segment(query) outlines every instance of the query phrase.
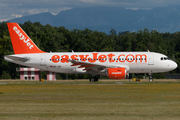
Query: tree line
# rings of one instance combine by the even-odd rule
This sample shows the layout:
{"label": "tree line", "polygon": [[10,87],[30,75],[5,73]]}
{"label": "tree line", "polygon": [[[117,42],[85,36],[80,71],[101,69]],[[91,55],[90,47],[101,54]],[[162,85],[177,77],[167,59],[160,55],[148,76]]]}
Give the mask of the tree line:
{"label": "tree line", "polygon": [[[93,52],[95,51],[100,52],[117,51],[115,52],[124,51],[146,51],[148,50],[152,52],[156,52],[164,54],[179,64],[180,62],[180,32],[170,33],[159,33],[158,31],[154,30],[143,29],[136,32],[132,32],[126,31],[117,33],[112,27],[109,34],[102,32],[97,31],[93,31],[87,28],[85,30],[81,30],[75,29],[69,30],[62,26],[58,27],[54,27],[48,24],[47,25],[43,25],[38,22],[33,23],[29,21],[19,25],[22,27],[22,28],[35,43],[41,50],[48,52],[52,51],[53,52],[71,52],[72,50],[76,52]],[[5,22],[0,23],[0,79],[19,79],[19,75],[16,71],[16,68],[20,66],[6,61],[2,58],[6,55],[13,54],[13,50],[6,21]],[[69,75],[69,79],[84,78],[89,78],[89,75]],[[160,73],[158,74],[154,74],[154,78],[164,78],[166,73]],[[65,79],[67,75],[63,74],[57,74],[57,79]],[[167,73],[179,73],[180,71],[179,66],[177,69]],[[136,77],[142,77],[142,74],[135,74]],[[45,73],[41,74],[45,79],[46,77]]]}

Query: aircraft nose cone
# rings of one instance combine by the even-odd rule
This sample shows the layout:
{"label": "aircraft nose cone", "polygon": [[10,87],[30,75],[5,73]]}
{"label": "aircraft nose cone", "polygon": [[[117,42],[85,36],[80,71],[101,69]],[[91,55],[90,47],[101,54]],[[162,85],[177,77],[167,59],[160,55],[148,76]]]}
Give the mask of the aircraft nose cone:
{"label": "aircraft nose cone", "polygon": [[176,62],[174,62],[174,68],[175,70],[178,66]]}
{"label": "aircraft nose cone", "polygon": [[173,70],[177,68],[178,67],[177,63],[173,61],[171,64],[171,67]]}

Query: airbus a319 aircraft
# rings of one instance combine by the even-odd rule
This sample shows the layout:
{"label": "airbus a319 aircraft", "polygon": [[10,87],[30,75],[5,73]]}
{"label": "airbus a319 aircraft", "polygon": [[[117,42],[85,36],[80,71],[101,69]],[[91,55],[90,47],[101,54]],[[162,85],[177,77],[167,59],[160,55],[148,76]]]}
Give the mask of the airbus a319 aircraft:
{"label": "airbus a319 aircraft", "polygon": [[7,55],[3,57],[7,61],[18,64],[30,67],[38,68],[44,71],[50,71],[62,73],[79,74],[90,74],[93,76],[89,79],[91,83],[92,82],[98,81],[97,75],[107,76],[111,79],[125,79],[129,77],[129,73],[149,73],[149,80],[151,81],[153,80],[152,75],[154,73],[165,72],[173,70],[177,68],[177,64],[171,60],[165,55],[159,53],[151,52],[94,52],[49,52],[45,52],[40,50],[30,38],[22,29],[17,23],[7,23],[12,43],[14,51],[14,55]]}

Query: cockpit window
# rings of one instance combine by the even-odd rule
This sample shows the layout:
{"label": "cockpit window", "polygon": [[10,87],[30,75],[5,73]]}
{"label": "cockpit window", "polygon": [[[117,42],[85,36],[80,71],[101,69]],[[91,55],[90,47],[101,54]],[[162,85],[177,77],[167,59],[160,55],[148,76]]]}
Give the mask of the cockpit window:
{"label": "cockpit window", "polygon": [[164,60],[169,60],[169,58],[167,57],[162,57],[159,59]]}

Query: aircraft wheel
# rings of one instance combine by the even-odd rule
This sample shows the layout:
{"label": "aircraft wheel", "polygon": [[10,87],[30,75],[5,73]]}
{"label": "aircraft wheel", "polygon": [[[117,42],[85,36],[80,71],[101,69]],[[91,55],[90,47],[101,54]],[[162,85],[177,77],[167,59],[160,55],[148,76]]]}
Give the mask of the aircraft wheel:
{"label": "aircraft wheel", "polygon": [[91,82],[97,82],[98,80],[98,78],[96,77],[92,77],[88,80]]}
{"label": "aircraft wheel", "polygon": [[95,82],[95,81],[94,77],[92,77],[88,80],[91,82]]}

